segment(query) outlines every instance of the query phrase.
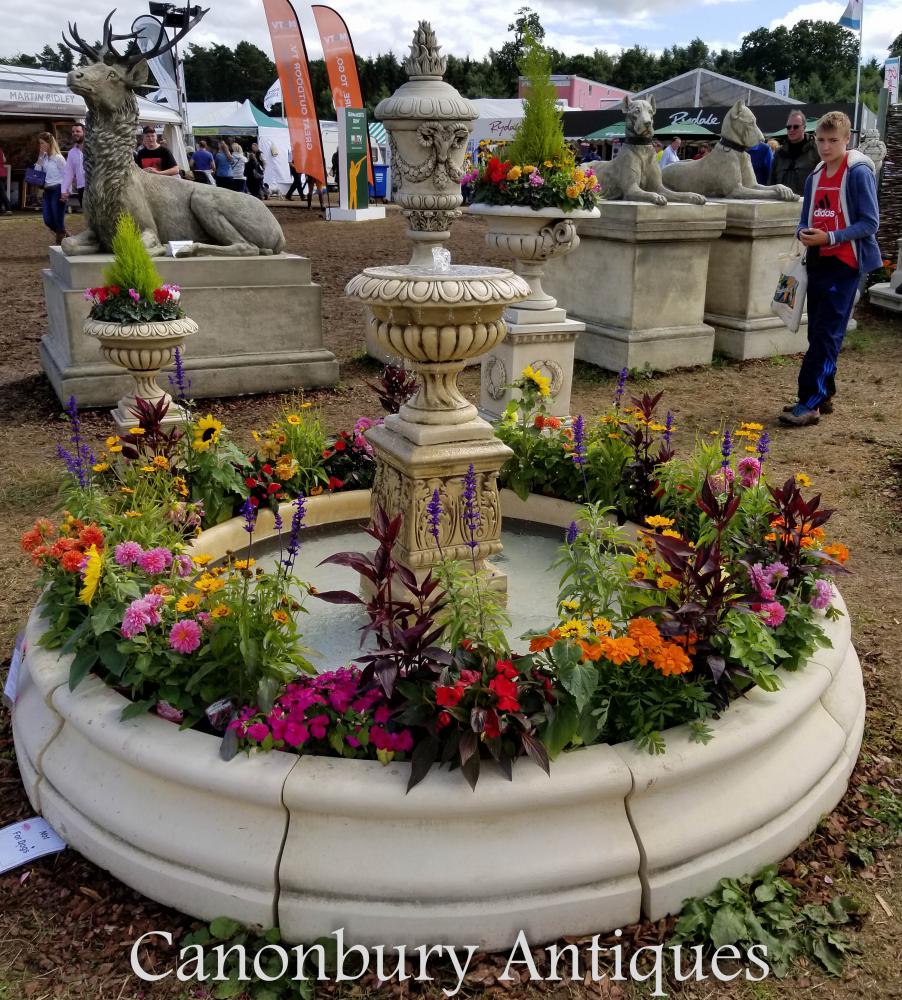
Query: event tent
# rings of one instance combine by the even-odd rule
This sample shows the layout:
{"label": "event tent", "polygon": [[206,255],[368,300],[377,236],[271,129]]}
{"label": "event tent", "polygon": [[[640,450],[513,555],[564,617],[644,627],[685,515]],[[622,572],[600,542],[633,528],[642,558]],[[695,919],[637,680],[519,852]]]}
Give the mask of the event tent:
{"label": "event tent", "polygon": [[[478,109],[478,116],[470,136],[470,143],[476,143],[483,140],[493,141],[511,140],[517,127],[524,116],[524,102],[523,98],[507,99],[482,98],[470,100]],[[571,110],[564,100],[558,102],[559,109],[563,112]]]}
{"label": "event tent", "polygon": [[[661,136],[700,137],[715,137],[715,133],[704,127],[693,122],[686,121],[669,125],[656,130],[655,134]],[[597,141],[605,139],[621,139],[625,137],[625,122],[617,122],[586,136],[585,141]]]}
{"label": "event tent", "polygon": [[784,105],[795,106],[799,103],[796,98],[780,96],[774,92],[723,75],[707,69],[698,68],[679,75],[671,79],[637,92],[633,97],[646,100],[653,95],[658,108],[720,106],[729,106],[741,99],[750,107],[766,105]]}
{"label": "event tent", "polygon": [[[62,122],[83,120],[88,112],[83,98],[68,89],[66,82],[67,73],[0,64],[0,120],[29,120]],[[188,166],[181,127],[182,123],[178,112],[165,105],[159,105],[138,96],[138,115],[140,124],[162,125],[164,138],[180,166]],[[41,128],[36,121],[35,132]]]}

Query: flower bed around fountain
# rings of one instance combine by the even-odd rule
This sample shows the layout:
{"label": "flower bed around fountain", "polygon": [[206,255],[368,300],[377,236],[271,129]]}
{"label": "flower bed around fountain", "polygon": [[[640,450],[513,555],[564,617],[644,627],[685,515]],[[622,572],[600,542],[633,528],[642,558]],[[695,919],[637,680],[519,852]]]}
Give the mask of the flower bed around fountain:
{"label": "flower bed around fountain", "polygon": [[[715,737],[709,745],[690,742],[685,726],[667,732],[667,753],[653,757],[629,744],[597,745],[560,756],[548,776],[525,761],[517,762],[512,783],[496,770],[486,772],[473,792],[457,774],[435,770],[405,797],[410,765],[272,753],[219,759],[220,739],[148,716],[119,721],[126,700],[94,677],[68,690],[69,657],[39,648],[43,626],[36,610],[30,620],[13,730],[28,798],[74,848],[147,896],[204,919],[226,914],[244,922],[280,926],[287,940],[310,940],[343,926],[350,939],[366,944],[445,943],[508,947],[522,928],[532,942],[600,931],[679,910],[682,899],[709,891],[721,877],[741,874],[786,856],[842,797],[864,730],[864,695],[847,616],[821,622],[834,647],[816,653],[802,671],[783,675],[783,690],[771,694],[755,689],[709,724]],[[369,512],[369,492],[310,498],[308,524],[357,520]],[[520,498],[502,493],[503,513],[546,524],[567,523],[574,508],[542,497]],[[235,548],[243,533],[239,518],[206,531],[198,541],[214,556]],[[260,513],[261,538],[273,528],[271,514]]]}

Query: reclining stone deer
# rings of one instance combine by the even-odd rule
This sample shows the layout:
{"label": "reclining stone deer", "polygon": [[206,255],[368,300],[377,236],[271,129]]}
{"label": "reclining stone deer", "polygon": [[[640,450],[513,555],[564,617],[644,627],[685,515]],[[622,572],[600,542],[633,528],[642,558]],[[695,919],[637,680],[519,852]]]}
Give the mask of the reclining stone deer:
{"label": "reclining stone deer", "polygon": [[132,214],[142,234],[143,242],[152,256],[165,255],[167,241],[192,241],[179,255],[204,254],[227,256],[248,256],[279,253],[285,244],[282,230],[266,206],[260,200],[225,188],[182,182],[177,178],[144,172],[133,160],[138,114],[135,91],[147,84],[149,59],[172,48],[207,12],[203,10],[169,40],[163,31],[152,50],[123,55],[114,49],[114,41],[134,38],[132,34],[114,36],[111,26],[112,12],[105,20],[101,45],[92,48],[78,34],[76,25],[68,25],[71,40],[64,35],[67,46],[87,57],[88,63],[71,71],[66,79],[70,89],[84,98],[88,108],[85,131],[86,230],[62,241],[62,250],[67,256],[110,252],[118,218],[124,213]]}

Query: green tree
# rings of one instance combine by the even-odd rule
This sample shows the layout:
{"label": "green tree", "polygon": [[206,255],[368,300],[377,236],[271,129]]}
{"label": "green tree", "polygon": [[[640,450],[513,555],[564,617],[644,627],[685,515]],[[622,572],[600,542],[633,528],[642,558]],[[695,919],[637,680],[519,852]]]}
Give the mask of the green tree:
{"label": "green tree", "polygon": [[507,155],[508,159],[515,164],[531,164],[540,166],[546,160],[556,160],[562,155],[565,145],[561,114],[556,105],[557,93],[550,79],[551,57],[538,41],[527,34],[524,39],[525,53],[519,68],[527,81],[524,115],[517,129]]}
{"label": "green tree", "polygon": [[522,7],[516,12],[515,21],[508,26],[508,31],[513,32],[514,38],[504,43],[499,51],[490,50],[489,57],[504,83],[506,92],[499,96],[510,97],[516,96],[519,73],[519,66],[525,54],[526,40],[529,36],[539,42],[544,38],[545,32],[541,24],[539,15],[528,7]]}

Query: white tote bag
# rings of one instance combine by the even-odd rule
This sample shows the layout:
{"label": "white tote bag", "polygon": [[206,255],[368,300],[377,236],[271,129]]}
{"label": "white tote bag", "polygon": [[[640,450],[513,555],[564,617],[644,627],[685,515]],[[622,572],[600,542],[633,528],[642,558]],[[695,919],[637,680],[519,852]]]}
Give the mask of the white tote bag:
{"label": "white tote bag", "polygon": [[771,304],[771,310],[791,332],[798,332],[805,306],[808,279],[806,270],[804,248],[800,242],[796,240],[793,252],[780,256],[781,274]]}

